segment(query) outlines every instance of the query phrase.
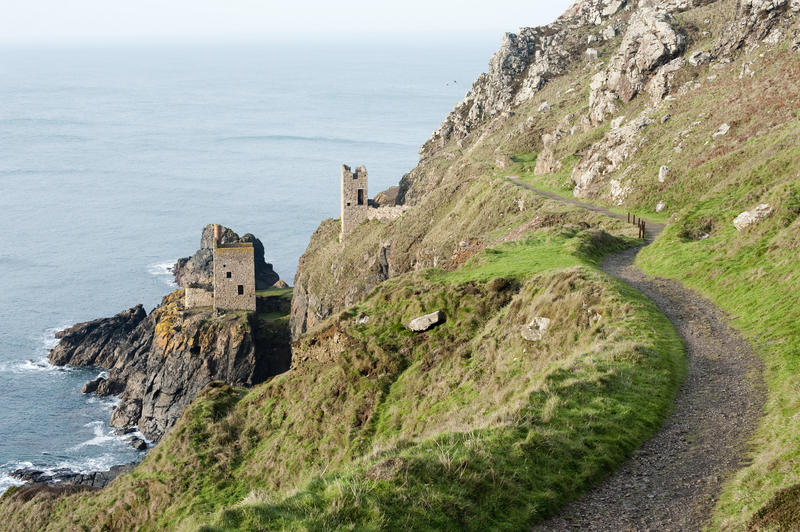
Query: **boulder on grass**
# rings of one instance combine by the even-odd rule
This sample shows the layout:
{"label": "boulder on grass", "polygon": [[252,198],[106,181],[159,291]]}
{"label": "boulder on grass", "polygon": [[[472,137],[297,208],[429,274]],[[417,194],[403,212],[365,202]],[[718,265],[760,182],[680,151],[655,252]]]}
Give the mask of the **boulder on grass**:
{"label": "boulder on grass", "polygon": [[545,317],[535,317],[530,323],[525,326],[523,326],[521,334],[524,339],[530,341],[538,341],[542,340],[550,324],[551,320]]}
{"label": "boulder on grass", "polygon": [[423,332],[428,330],[445,321],[445,314],[441,311],[437,310],[435,312],[421,316],[412,320],[407,326],[409,330],[416,332]]}

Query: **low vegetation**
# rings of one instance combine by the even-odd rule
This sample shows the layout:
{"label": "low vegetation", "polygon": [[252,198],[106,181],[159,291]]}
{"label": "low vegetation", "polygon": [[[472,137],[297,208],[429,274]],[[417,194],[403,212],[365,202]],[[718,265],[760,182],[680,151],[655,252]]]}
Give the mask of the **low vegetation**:
{"label": "low vegetation", "polygon": [[[681,344],[669,321],[639,294],[600,272],[594,265],[602,254],[630,244],[628,238],[569,224],[562,228],[543,228],[475,256],[455,271],[431,270],[400,276],[380,285],[370,295],[295,344],[293,370],[248,391],[220,385],[209,390],[188,409],[178,424],[136,470],[100,492],[77,494],[42,505],[8,496],[1,508],[35,527],[52,530],[84,526],[95,529],[135,526],[145,529],[300,529],[359,528],[520,529],[549,514],[618,464],[660,425],[684,371]],[[437,309],[445,311],[446,322],[426,333],[412,334],[403,325],[418,315]],[[544,340],[535,343],[522,339],[521,328],[538,315],[552,320]]]}

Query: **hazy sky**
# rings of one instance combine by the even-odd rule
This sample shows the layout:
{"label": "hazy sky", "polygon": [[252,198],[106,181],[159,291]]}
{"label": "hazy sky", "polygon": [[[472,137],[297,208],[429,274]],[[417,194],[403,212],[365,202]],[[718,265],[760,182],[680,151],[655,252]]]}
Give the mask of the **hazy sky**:
{"label": "hazy sky", "polygon": [[569,6],[573,0],[407,0],[390,2],[377,0],[297,0],[292,1],[254,0],[0,0],[0,42],[27,44],[106,42],[224,41],[325,38],[338,35],[347,39],[358,33],[392,33],[478,32],[485,34],[513,31],[520,26],[533,26],[551,22]]}

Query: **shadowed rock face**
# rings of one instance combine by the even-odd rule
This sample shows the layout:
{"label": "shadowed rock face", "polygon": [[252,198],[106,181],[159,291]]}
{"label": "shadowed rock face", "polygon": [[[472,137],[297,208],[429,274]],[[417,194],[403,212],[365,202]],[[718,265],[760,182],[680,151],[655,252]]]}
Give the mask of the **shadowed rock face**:
{"label": "shadowed rock face", "polygon": [[[178,259],[173,269],[176,283],[180,286],[185,287],[192,283],[208,283],[213,276],[213,258],[214,226],[210,224],[204,227],[201,238],[201,247],[193,256]],[[245,242],[251,242],[254,246],[256,290],[265,290],[279,280],[279,276],[273,269],[272,264],[265,262],[265,250],[262,242],[253,235],[249,233],[241,237],[230,229],[223,226],[221,237],[222,244]]]}
{"label": "shadowed rock face", "polygon": [[56,365],[97,366],[107,369],[108,377],[88,384],[85,391],[102,395],[119,394],[121,401],[112,414],[110,425],[123,428],[137,426],[148,439],[157,440],[174,424],[184,409],[206,386],[215,381],[223,381],[230,384],[251,386],[289,368],[290,350],[287,331],[285,338],[273,338],[274,342],[257,342],[256,318],[253,314],[228,313],[216,317],[209,311],[183,311],[183,293],[179,290],[164,298],[163,303],[146,317],[141,305],[112,317],[75,325],[60,334],[61,341],[48,357]]}

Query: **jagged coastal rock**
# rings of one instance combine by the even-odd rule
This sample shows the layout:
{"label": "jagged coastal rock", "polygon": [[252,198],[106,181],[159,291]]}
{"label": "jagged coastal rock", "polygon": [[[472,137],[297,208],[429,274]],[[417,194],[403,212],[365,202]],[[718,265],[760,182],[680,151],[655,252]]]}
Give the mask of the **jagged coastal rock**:
{"label": "jagged coastal rock", "polygon": [[[56,365],[103,367],[107,374],[86,383],[81,391],[102,396],[119,395],[120,401],[111,415],[111,425],[123,429],[138,428],[147,439],[157,441],[173,425],[185,407],[209,384],[219,381],[234,385],[252,386],[289,368],[291,356],[288,328],[263,325],[257,313],[288,313],[288,301],[283,297],[256,298],[256,313],[239,312],[217,313],[209,306],[187,309],[183,290],[178,290],[164,298],[161,304],[148,315],[140,304],[111,317],[77,324],[57,334],[60,343],[49,353],[50,362]],[[200,250],[190,258],[180,259],[174,271],[178,283],[210,282],[213,275],[214,225],[207,225],[203,231]],[[267,289],[280,281],[272,266],[264,261],[264,249],[259,240],[250,234],[240,237],[230,229],[219,227],[219,244],[253,243],[256,283]],[[146,442],[134,439],[130,443],[138,448],[146,448]]]}
{"label": "jagged coastal rock", "polygon": [[291,355],[287,337],[270,342],[258,342],[256,318],[252,315],[233,313],[214,315],[210,309],[184,311],[182,289],[165,297],[162,304],[145,317],[143,309],[138,306],[112,317],[75,325],[61,334],[61,341],[50,353],[50,361],[55,365],[97,366],[107,370],[108,375],[86,384],[85,391],[105,395],[119,395],[121,400],[112,414],[111,425],[119,428],[136,427],[149,439],[156,441],[173,425],[183,410],[206,386],[215,381],[251,386],[287,369]]}
{"label": "jagged coastal rock", "polygon": [[[173,269],[176,283],[184,288],[194,283],[207,284],[213,275],[213,259],[214,225],[210,224],[205,226],[202,233],[200,249],[193,256],[178,259]],[[241,237],[229,228],[221,227],[221,244],[231,244],[249,242],[253,243],[255,262],[256,290],[263,290],[272,286],[279,280],[279,276],[273,269],[272,264],[265,262],[265,250],[262,242],[253,235],[249,233]]]}
{"label": "jagged coastal rock", "polygon": [[85,473],[81,473],[66,469],[58,469],[51,471],[44,471],[31,468],[24,468],[13,471],[10,476],[18,480],[33,484],[44,484],[82,486],[92,488],[103,488],[119,475],[132,471],[136,465],[135,463],[113,466],[108,470]]}

